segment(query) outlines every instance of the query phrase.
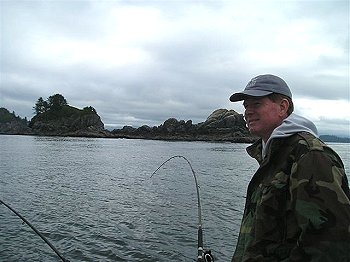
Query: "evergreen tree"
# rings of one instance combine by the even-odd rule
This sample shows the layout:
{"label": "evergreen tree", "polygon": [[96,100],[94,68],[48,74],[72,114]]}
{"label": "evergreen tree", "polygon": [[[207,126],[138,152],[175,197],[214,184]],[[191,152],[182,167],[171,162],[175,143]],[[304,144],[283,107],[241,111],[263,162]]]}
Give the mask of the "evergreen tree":
{"label": "evergreen tree", "polygon": [[48,102],[43,100],[43,99],[41,96],[37,101],[34,108],[33,108],[36,114],[38,114],[46,112],[49,108]]}
{"label": "evergreen tree", "polygon": [[60,94],[56,94],[54,95],[49,97],[48,100],[48,104],[50,109],[53,110],[57,110],[64,106],[65,105],[67,105],[67,102],[65,98]]}

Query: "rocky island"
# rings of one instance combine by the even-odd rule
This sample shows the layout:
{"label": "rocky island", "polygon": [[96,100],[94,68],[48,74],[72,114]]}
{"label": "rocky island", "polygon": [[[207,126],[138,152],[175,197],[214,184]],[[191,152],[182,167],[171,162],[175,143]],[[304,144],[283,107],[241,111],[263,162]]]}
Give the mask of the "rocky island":
{"label": "rocky island", "polygon": [[159,126],[150,127],[145,125],[138,128],[134,128],[130,126],[125,126],[121,129],[116,129],[111,132],[114,137],[125,138],[137,138],[146,139],[192,141],[219,141],[242,142],[250,143],[257,139],[251,135],[245,125],[245,122],[242,115],[233,110],[221,109],[217,109],[207,118],[205,122],[193,124],[191,120],[186,121],[182,120],[178,120],[174,118],[170,118]]}
{"label": "rocky island", "polygon": [[[40,97],[34,106],[35,116],[29,121],[18,116],[4,108],[0,108],[0,134],[21,135],[86,137],[107,138],[148,139],[159,140],[182,141],[202,141],[225,142],[250,143],[254,142],[257,138],[251,135],[246,127],[243,115],[238,113],[233,110],[222,109],[218,109],[211,113],[204,122],[198,123],[193,123],[192,120],[178,120],[174,118],[170,118],[164,121],[161,125],[152,127],[145,125],[137,128],[130,126],[125,126],[120,129],[115,129],[111,131],[105,129],[104,124],[95,109],[90,106],[80,109],[69,105],[63,95],[57,94],[49,97],[46,101]],[[323,141],[349,143],[350,139],[324,135],[320,137]]]}
{"label": "rocky island", "polygon": [[120,129],[116,129],[109,131],[104,128],[104,124],[95,109],[91,106],[80,109],[69,105],[64,97],[58,93],[49,97],[46,101],[40,97],[36,103],[34,108],[36,115],[29,121],[22,119],[4,108],[0,109],[0,134],[38,135],[55,136],[99,137],[106,138],[150,139],[161,140],[184,141],[219,141],[242,142],[253,142],[256,138],[251,136],[246,126],[242,115],[233,110],[219,109],[210,114],[204,122],[195,124],[190,120],[178,120],[174,118],[168,118],[162,125],[152,127],[145,125],[137,128],[130,126],[125,126]]}
{"label": "rocky island", "polygon": [[6,108],[0,108],[0,134],[14,134],[12,135],[21,134],[30,134],[32,133],[31,128],[28,127],[28,122],[26,118],[22,119],[21,117],[17,116],[16,116],[14,112],[10,113]]}
{"label": "rocky island", "polygon": [[0,109],[0,134],[38,135],[55,136],[74,136],[97,137],[107,137],[111,134],[104,129],[104,125],[96,111],[92,106],[81,109],[70,106],[62,95],[58,94],[51,96],[45,102],[40,96],[34,108],[36,115],[29,121],[26,119],[22,119],[13,113],[11,114],[7,109],[3,108]]}
{"label": "rocky island", "polygon": [[32,129],[32,134],[38,135],[59,136],[74,136],[97,137],[104,137],[109,135],[108,131],[104,130],[104,125],[99,116],[93,107],[87,107],[83,109],[79,109],[68,105],[66,105],[55,111],[50,111],[34,116],[29,123],[28,127]]}

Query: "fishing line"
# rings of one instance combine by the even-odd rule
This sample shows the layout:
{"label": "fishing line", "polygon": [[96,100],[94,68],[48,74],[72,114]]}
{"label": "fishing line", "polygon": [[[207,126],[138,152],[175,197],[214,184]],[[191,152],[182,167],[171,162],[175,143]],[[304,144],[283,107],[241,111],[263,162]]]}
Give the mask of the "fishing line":
{"label": "fishing line", "polygon": [[69,262],[69,260],[64,258],[55,247],[51,244],[47,238],[43,235],[27,220],[15,210],[10,206],[4,202],[0,199],[0,204],[2,204],[6,206],[9,209],[25,223],[40,237],[44,240],[46,244],[50,246],[50,247],[57,255],[63,262]]}
{"label": "fishing line", "polygon": [[191,170],[195,182],[197,197],[198,217],[198,251],[197,262],[213,262],[214,260],[210,250],[204,250],[203,247],[203,237],[202,220],[201,205],[200,198],[199,187],[196,174],[189,160],[185,157],[181,155],[177,155],[171,157],[165,161],[152,173],[151,177],[151,179],[155,173],[168,162],[172,160],[172,159],[179,158],[184,159],[188,164]]}

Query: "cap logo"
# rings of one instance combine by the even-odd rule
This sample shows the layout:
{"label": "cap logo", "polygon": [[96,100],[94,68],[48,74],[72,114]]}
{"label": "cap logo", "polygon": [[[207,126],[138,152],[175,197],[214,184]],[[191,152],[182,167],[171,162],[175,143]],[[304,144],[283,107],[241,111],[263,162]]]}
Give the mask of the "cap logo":
{"label": "cap logo", "polygon": [[246,87],[246,88],[250,88],[254,86],[255,86],[256,82],[256,80],[254,77],[248,84]]}

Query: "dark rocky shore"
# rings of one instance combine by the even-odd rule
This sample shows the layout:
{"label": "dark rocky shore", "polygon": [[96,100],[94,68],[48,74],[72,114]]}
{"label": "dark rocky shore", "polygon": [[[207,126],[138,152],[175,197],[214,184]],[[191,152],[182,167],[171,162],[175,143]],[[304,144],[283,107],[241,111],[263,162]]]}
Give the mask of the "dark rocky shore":
{"label": "dark rocky shore", "polygon": [[[94,108],[90,107],[79,109],[68,105],[64,105],[58,110],[50,111],[36,115],[29,121],[18,116],[4,108],[0,108],[0,134],[15,135],[59,136],[80,137],[111,138],[146,139],[177,141],[202,141],[225,142],[250,143],[256,141],[255,137],[251,136],[245,125],[242,114],[239,114],[233,110],[221,109],[216,110],[203,122],[195,124],[190,120],[178,120],[174,118],[168,118],[162,125],[150,127],[146,125],[136,128],[128,126],[111,131],[104,129],[104,124]],[[350,143],[350,138],[346,138],[329,135],[324,135],[319,137],[324,141],[329,142]]]}
{"label": "dark rocky shore", "polygon": [[233,110],[219,109],[210,114],[205,122],[193,124],[191,120],[186,121],[182,120],[178,120],[174,118],[170,118],[159,126],[150,127],[148,126],[143,126],[138,128],[134,128],[129,126],[125,126],[121,129],[116,129],[111,132],[114,137],[127,138],[155,139],[160,140],[194,141],[224,141],[250,143],[256,139],[250,135],[242,116]]}
{"label": "dark rocky shore", "polygon": [[4,108],[0,108],[0,134],[36,135],[41,136],[60,136],[83,137],[116,138],[141,139],[167,140],[178,141],[223,141],[249,143],[256,139],[249,134],[242,116],[233,110],[221,109],[216,110],[208,116],[205,122],[193,124],[191,120],[178,120],[174,118],[170,118],[160,125],[151,127],[146,125],[136,128],[129,126],[125,126],[120,129],[115,129],[111,131],[106,130],[100,117],[95,110],[91,107],[79,109],[66,105],[54,112],[47,112],[34,116],[29,122],[25,119],[22,119]]}

